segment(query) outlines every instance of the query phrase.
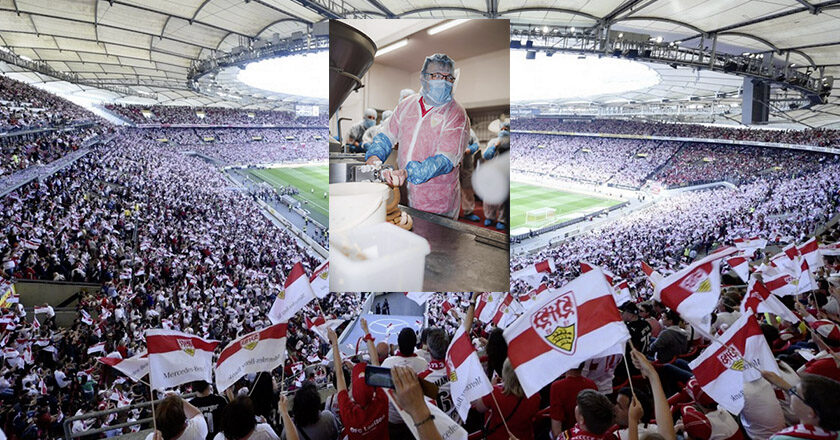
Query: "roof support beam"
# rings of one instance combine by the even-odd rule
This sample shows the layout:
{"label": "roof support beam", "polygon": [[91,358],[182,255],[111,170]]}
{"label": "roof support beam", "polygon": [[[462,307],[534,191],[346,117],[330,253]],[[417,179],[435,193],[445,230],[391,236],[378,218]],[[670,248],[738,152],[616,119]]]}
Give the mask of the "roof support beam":
{"label": "roof support beam", "polygon": [[398,17],[403,17],[407,15],[412,14],[433,11],[441,11],[446,10],[466,12],[474,13],[479,15],[486,16],[486,11],[482,11],[477,9],[465,7],[456,7],[442,6],[440,7],[432,7],[422,8],[406,11],[398,15]]}
{"label": "roof support beam", "polygon": [[609,24],[613,23],[618,16],[628,11],[633,12],[636,11],[631,11],[634,7],[644,0],[628,0],[623,3],[610,12],[605,15],[602,19],[604,24]]}
{"label": "roof support beam", "polygon": [[815,15],[819,13],[819,12],[816,7],[805,0],[796,0],[796,1],[804,6],[809,9],[810,13]]}
{"label": "roof support beam", "polygon": [[527,12],[555,12],[581,16],[597,22],[601,22],[601,18],[591,14],[571,9],[546,7],[523,7],[506,10],[498,14],[503,15],[514,13]]}
{"label": "roof support beam", "polygon": [[701,34],[706,34],[703,30],[695,26],[688,23],[673,19],[667,18],[648,16],[631,16],[629,17],[625,17],[615,21],[615,22],[632,21],[657,21],[669,23],[684,27],[692,30]]}
{"label": "roof support beam", "polygon": [[368,2],[379,10],[383,13],[384,13],[387,18],[396,18],[396,14],[395,14],[391,11],[379,1],[377,0],[368,0]]}
{"label": "roof support beam", "polygon": [[315,22],[308,20],[290,13],[277,7],[262,0],[250,0],[256,3],[269,8],[275,11],[286,15],[292,18],[294,18],[311,25]]}
{"label": "roof support beam", "polygon": [[161,15],[167,16],[167,20],[172,17],[182,19],[188,21],[191,25],[195,23],[221,31],[232,32],[238,35],[250,38],[247,34],[243,34],[238,32],[223,28],[219,26],[195,20],[195,18],[198,14],[203,6],[211,0],[205,0],[196,11],[193,17],[184,17],[163,12],[147,7],[135,4],[127,3],[117,0],[109,0],[109,4],[114,4]]}
{"label": "roof support beam", "polygon": [[[0,29],[0,38],[2,38],[2,33],[5,31],[23,34],[50,37],[54,39],[57,37],[68,38],[74,40],[97,43],[102,43],[90,38],[74,37],[67,37],[63,35],[51,34],[46,34],[28,31],[8,30]],[[188,60],[192,60],[192,57],[186,56],[184,54],[180,54],[159,49],[154,49],[154,51],[160,53]],[[115,46],[135,49],[148,50],[148,48],[144,47],[111,42],[103,43]],[[56,44],[57,50],[65,50],[75,52],[77,50],[69,49],[62,49]],[[103,48],[103,52],[97,54],[113,56],[116,55],[109,55]],[[98,52],[81,51],[77,52],[94,53]],[[29,48],[25,46],[20,46],[23,48]]]}

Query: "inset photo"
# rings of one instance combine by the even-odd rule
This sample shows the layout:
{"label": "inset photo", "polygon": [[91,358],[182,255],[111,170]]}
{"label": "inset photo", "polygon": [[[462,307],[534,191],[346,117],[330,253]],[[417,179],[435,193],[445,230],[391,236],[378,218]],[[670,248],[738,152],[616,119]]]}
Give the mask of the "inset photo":
{"label": "inset photo", "polygon": [[330,291],[507,291],[509,284],[509,78],[509,22],[505,20],[383,20],[334,20],[330,21],[330,198]]}

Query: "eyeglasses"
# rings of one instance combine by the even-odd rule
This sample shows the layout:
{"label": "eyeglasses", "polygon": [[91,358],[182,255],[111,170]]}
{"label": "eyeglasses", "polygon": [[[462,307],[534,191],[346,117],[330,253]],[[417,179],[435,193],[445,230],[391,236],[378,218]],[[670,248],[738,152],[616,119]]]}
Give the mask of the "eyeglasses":
{"label": "eyeglasses", "polygon": [[440,73],[428,73],[426,74],[430,79],[435,80],[445,80],[451,83],[454,83],[455,79],[456,78],[452,75]]}

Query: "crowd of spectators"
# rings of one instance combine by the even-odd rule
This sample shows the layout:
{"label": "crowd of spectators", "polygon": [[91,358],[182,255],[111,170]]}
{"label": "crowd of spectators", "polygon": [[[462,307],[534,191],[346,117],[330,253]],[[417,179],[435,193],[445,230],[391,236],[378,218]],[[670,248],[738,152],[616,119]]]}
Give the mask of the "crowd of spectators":
{"label": "crowd of spectators", "polygon": [[[266,314],[294,261],[300,261],[309,273],[322,262],[318,256],[267,220],[248,194],[232,191],[220,171],[203,160],[182,154],[129,131],[44,181],[28,184],[0,201],[3,210],[12,214],[2,219],[0,249],[4,278],[89,282],[103,286],[97,292],[82,296],[78,303],[79,316],[70,328],[58,328],[52,319],[43,319],[40,328],[32,327],[30,319],[24,319],[23,308],[13,307],[2,336],[7,360],[0,373],[0,394],[4,409],[0,427],[23,438],[50,438],[58,433],[62,417],[145,399],[149,390],[115,377],[115,372],[95,363],[102,353],[87,354],[87,348],[104,341],[106,354],[117,351],[125,358],[142,351],[145,328],[166,328],[186,331],[225,342],[267,324]],[[361,302],[358,297],[342,296],[311,304],[290,325],[288,368],[318,353],[318,338],[302,330],[304,316],[352,315]],[[140,414],[126,415],[75,422],[73,430],[107,426]],[[85,316],[90,316],[94,323],[85,324]]]}
{"label": "crowd of spectators", "polygon": [[105,108],[123,119],[136,124],[184,124],[207,125],[246,125],[261,126],[266,125],[312,127],[310,126],[327,127],[326,117],[296,117],[293,112],[285,111],[233,109],[221,107],[199,107],[155,105],[151,106],[118,104],[107,104]]}
{"label": "crowd of spectators", "polygon": [[102,121],[99,117],[84,108],[56,95],[2,75],[0,75],[0,132],[8,132],[40,128],[62,126],[74,123],[93,121]]}
{"label": "crowd of spectators", "polygon": [[103,132],[98,126],[88,128],[64,131],[49,131],[30,135],[14,137],[0,140],[0,176],[8,175],[35,165],[41,165],[49,163],[61,157],[70,152],[78,150],[86,142]]}
{"label": "crowd of spectators", "polygon": [[565,120],[558,118],[514,118],[512,122],[512,130],[532,130],[583,133],[618,134],[644,136],[655,136],[742,140],[828,147],[840,147],[840,130],[823,129],[785,130],[714,126],[709,125],[639,121],[610,119],[576,120]]}

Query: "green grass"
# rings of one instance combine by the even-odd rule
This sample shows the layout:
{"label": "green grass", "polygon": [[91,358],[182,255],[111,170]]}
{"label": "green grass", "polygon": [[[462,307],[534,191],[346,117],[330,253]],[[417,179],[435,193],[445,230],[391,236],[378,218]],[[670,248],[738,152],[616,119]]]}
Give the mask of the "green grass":
{"label": "green grass", "polygon": [[[538,186],[511,181],[510,212],[511,231],[520,228],[535,228],[542,227],[568,220],[584,214],[612,206],[620,203],[619,201],[559,190],[552,188]],[[526,212],[546,207],[556,209],[554,221],[548,223],[526,224]]]}
{"label": "green grass", "polygon": [[[290,167],[249,170],[252,175],[274,186],[295,186],[301,193],[294,198],[309,202],[302,207],[312,212],[314,219],[323,225],[327,225],[329,216],[329,165],[316,165],[314,166]],[[326,191],[327,198],[322,197]]]}

